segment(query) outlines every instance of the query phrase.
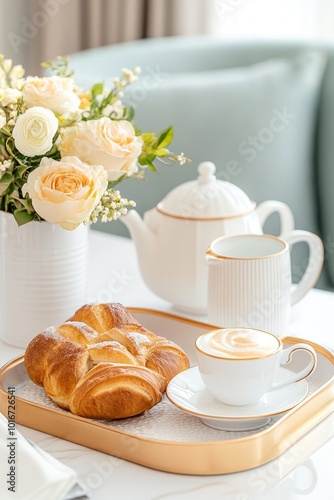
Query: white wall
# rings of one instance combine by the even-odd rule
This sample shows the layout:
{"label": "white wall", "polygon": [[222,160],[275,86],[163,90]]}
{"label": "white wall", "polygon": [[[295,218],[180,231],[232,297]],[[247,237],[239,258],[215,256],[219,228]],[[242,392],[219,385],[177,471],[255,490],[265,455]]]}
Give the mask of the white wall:
{"label": "white wall", "polygon": [[209,22],[208,31],[212,34],[229,38],[285,38],[330,39],[334,40],[334,0],[328,0],[209,0],[208,4],[209,12]]}

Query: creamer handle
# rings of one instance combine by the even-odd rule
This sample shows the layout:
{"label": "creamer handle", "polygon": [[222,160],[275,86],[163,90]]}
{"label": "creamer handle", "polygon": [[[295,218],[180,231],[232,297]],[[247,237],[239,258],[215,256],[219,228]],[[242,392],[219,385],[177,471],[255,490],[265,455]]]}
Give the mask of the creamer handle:
{"label": "creamer handle", "polygon": [[316,235],[307,231],[301,230],[295,230],[290,233],[285,238],[291,249],[291,246],[299,242],[306,242],[309,247],[309,257],[306,269],[301,279],[296,287],[291,294],[291,306],[303,298],[306,293],[315,285],[320,275],[323,266],[324,256],[324,248],[321,239]]}

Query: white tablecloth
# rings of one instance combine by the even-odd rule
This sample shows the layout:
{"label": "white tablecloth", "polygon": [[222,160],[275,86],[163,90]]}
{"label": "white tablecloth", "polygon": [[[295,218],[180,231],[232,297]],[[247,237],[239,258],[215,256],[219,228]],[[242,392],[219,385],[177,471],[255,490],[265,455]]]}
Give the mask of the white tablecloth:
{"label": "white tablecloth", "polygon": [[[90,493],[92,499],[97,500],[113,499],[118,500],[182,500],[223,499],[244,500],[281,499],[329,500],[334,499],[334,418],[333,413],[286,453],[274,461],[259,468],[236,474],[208,477],[176,475],[155,471],[42,433],[19,425],[20,432],[53,456],[76,471],[80,480]],[[109,301],[120,302],[127,306],[152,308],[182,315],[181,311],[176,311],[170,304],[159,298],[147,289],[140,276],[137,264],[135,249],[131,240],[102,233],[92,230],[91,235],[91,265],[89,271],[89,293],[86,301]],[[324,345],[334,350],[334,293],[314,289],[298,304],[294,306],[289,333]],[[0,342],[0,366],[20,354],[22,350],[12,347]],[[206,322],[205,316],[192,316],[197,320]],[[290,468],[293,463],[299,464],[294,468]],[[310,456],[307,450],[314,450]]]}

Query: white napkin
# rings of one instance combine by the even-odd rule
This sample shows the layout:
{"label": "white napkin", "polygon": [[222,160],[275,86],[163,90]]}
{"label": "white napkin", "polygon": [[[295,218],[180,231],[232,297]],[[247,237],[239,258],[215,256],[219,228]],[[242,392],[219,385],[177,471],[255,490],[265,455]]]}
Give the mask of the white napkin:
{"label": "white napkin", "polygon": [[61,500],[65,495],[77,481],[76,472],[63,464],[39,448],[33,447],[0,412],[0,496],[1,500]]}

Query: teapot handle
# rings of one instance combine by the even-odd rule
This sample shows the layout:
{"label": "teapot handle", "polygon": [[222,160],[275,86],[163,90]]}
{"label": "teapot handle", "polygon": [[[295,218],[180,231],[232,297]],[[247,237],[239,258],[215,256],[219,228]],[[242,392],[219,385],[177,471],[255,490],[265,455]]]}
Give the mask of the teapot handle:
{"label": "teapot handle", "polygon": [[324,259],[324,248],[321,239],[316,235],[308,231],[302,230],[295,230],[285,237],[286,242],[289,244],[289,250],[295,244],[301,242],[307,243],[309,250],[309,256],[307,266],[301,279],[297,285],[292,291],[291,296],[291,306],[300,301],[308,291],[314,286],[318,279],[322,270]]}
{"label": "teapot handle", "polygon": [[259,217],[260,223],[262,228],[267,218],[273,213],[277,212],[280,218],[280,236],[283,237],[293,231],[295,227],[293,214],[289,206],[282,202],[273,200],[268,200],[261,203],[257,206],[256,211]]}

